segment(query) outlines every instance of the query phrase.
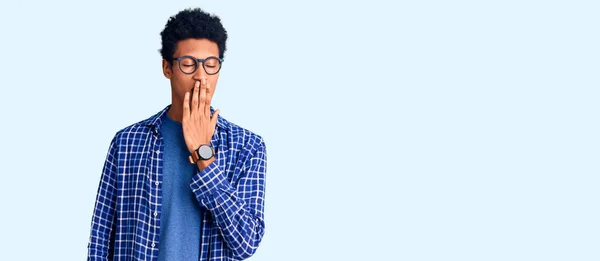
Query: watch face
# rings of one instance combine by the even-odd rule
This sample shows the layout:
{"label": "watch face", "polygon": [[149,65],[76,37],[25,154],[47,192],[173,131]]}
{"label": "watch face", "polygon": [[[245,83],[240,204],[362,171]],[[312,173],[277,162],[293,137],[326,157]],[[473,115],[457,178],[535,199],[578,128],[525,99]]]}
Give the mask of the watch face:
{"label": "watch face", "polygon": [[210,159],[213,155],[213,151],[211,147],[209,146],[203,145],[198,149],[198,153],[201,159],[205,159],[203,160]]}

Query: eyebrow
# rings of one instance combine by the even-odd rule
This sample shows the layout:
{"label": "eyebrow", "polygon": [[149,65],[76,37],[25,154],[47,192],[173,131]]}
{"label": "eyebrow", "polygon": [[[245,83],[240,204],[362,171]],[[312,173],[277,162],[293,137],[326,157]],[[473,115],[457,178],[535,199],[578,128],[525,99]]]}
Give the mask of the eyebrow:
{"label": "eyebrow", "polygon": [[189,56],[199,59],[205,59],[209,57],[215,57],[219,58],[219,55],[209,55],[201,58],[190,54],[185,54],[181,55],[178,57]]}

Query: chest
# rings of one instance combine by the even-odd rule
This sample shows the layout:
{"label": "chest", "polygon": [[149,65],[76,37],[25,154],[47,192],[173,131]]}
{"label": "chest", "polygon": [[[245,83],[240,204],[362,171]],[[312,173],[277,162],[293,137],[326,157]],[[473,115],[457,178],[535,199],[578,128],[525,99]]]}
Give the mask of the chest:
{"label": "chest", "polygon": [[[159,190],[164,180],[164,175],[168,168],[170,171],[179,169],[189,171],[189,170],[196,171],[196,167],[191,169],[187,160],[188,153],[179,149],[165,155],[165,147],[168,149],[173,147],[173,143],[165,144],[169,140],[165,140],[161,133],[149,133],[145,135],[135,135],[126,139],[127,143],[120,145],[118,155],[118,186],[124,194],[132,190],[138,194],[142,193],[144,197],[158,196]],[[211,144],[215,150],[215,162],[231,184],[235,185],[239,177],[241,170],[240,154],[242,149],[239,142],[233,137],[225,132],[218,132],[212,137]],[[172,157],[185,157],[182,159],[176,159]],[[175,166],[172,164],[181,164],[181,166]]]}

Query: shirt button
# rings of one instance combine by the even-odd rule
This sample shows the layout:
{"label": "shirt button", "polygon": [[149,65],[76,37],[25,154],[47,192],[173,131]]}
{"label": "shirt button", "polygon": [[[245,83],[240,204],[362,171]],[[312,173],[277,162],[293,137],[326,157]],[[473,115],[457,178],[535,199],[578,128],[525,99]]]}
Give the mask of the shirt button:
{"label": "shirt button", "polygon": [[157,150],[155,151],[157,155],[158,154],[160,153],[160,150]]}
{"label": "shirt button", "polygon": [[155,211],[154,214],[155,217],[159,214]]}
{"label": "shirt button", "polygon": [[155,243],[152,243],[152,247],[155,247]]}
{"label": "shirt button", "polygon": [[157,185],[159,185],[159,181],[155,181],[155,185],[159,186]]}

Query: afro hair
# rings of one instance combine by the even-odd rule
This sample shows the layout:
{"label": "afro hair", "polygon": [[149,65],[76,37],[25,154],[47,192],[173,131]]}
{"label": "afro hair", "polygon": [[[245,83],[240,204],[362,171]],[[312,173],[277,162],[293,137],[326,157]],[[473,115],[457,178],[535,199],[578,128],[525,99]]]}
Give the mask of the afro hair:
{"label": "afro hair", "polygon": [[163,59],[172,64],[173,60],[173,56],[176,50],[178,42],[184,40],[191,38],[198,39],[207,39],[217,44],[219,51],[219,57],[223,60],[226,49],[227,32],[223,26],[219,17],[208,13],[198,8],[188,8],[169,18],[164,29],[160,34],[161,35],[162,47],[159,51]]}

